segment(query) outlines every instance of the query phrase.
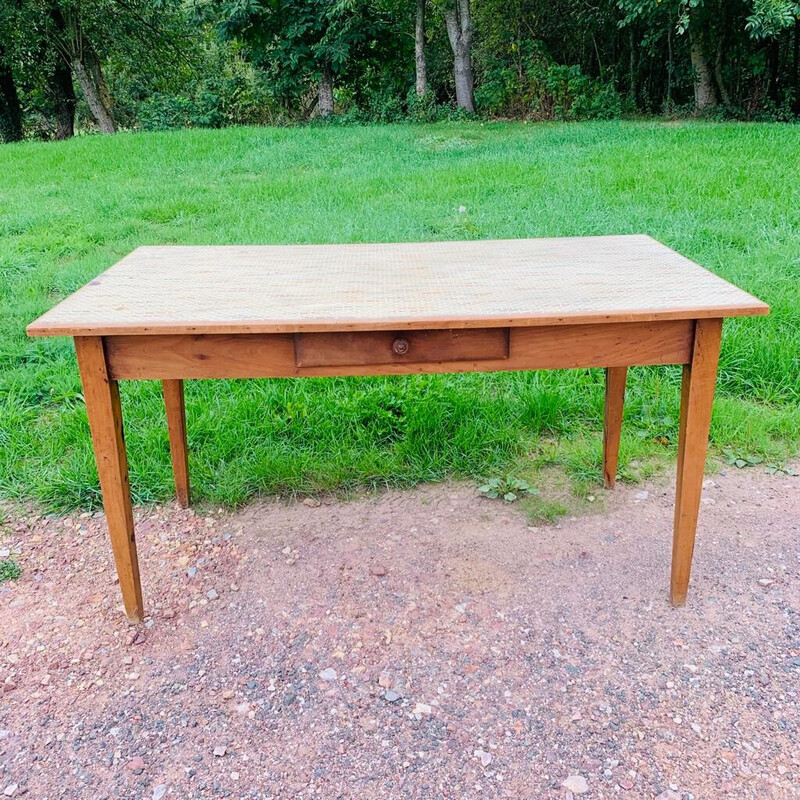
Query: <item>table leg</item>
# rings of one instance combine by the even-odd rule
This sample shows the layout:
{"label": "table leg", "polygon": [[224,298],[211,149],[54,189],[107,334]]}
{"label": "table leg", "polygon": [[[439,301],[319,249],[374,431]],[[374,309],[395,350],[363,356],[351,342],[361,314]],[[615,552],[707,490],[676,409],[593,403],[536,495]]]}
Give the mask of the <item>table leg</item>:
{"label": "table leg", "polygon": [[186,433],[186,423],[183,380],[164,380],[162,383],[170,445],[171,456],[176,492],[179,505],[185,508],[189,506],[190,500],[190,494],[188,456]]}
{"label": "table leg", "polygon": [[692,361],[683,368],[676,491],[671,576],[671,600],[673,605],[680,606],[686,601],[702,487],[715,386],[722,325],[722,319],[696,320]]}
{"label": "table leg", "polygon": [[608,490],[614,487],[616,480],[619,452],[627,372],[627,367],[611,367],[606,369],[606,384],[604,426],[603,447],[603,473],[604,485]]}
{"label": "table leg", "polygon": [[119,391],[117,382],[108,376],[102,337],[75,337],[75,344],[87,413],[89,421],[108,528],[126,614],[132,623],[140,622],[143,615],[143,605],[132,511]]}

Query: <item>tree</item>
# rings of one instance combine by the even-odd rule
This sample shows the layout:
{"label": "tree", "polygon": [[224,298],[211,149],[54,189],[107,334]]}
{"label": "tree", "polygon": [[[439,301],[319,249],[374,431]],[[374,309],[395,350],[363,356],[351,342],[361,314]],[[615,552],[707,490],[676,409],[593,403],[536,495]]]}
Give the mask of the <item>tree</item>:
{"label": "tree", "polygon": [[448,0],[448,4],[444,11],[446,27],[454,59],[454,72],[457,106],[473,114],[475,110],[474,99],[474,80],[472,62],[473,28],[469,0]]}
{"label": "tree", "polygon": [[631,25],[638,20],[650,21],[666,10],[672,19],[676,20],[674,24],[679,35],[687,35],[689,42],[689,52],[694,81],[695,107],[699,113],[705,112],[718,105],[717,88],[708,55],[708,39],[710,6],[726,0],[619,0],[619,7],[623,12],[623,17],[619,24],[622,27]]}
{"label": "tree", "polygon": [[688,32],[691,62],[695,77],[694,86],[695,105],[698,112],[703,113],[712,109],[718,105],[717,89],[707,55],[707,29],[704,17],[702,0],[684,0],[683,4],[684,8],[678,24],[679,33]]}
{"label": "tree", "polygon": [[57,141],[71,138],[74,134],[76,100],[71,71],[63,59],[59,57],[56,61],[49,78],[49,93],[53,103],[54,113],[56,123],[54,137]]}
{"label": "tree", "polygon": [[17,89],[11,66],[7,58],[7,53],[0,41],[0,137],[6,142],[20,141],[23,137],[22,118],[22,112]]}
{"label": "tree", "polygon": [[228,38],[238,37],[247,45],[253,60],[274,78],[276,94],[287,102],[296,101],[306,93],[309,83],[316,83],[317,109],[320,116],[329,116],[334,110],[334,80],[347,72],[349,67],[373,41],[381,24],[380,10],[370,0],[221,0],[222,19],[219,26],[222,35]]}
{"label": "tree", "polygon": [[115,133],[117,129],[113,114],[113,100],[104,76],[100,59],[86,32],[83,16],[83,7],[81,3],[68,0],[61,5],[54,3],[50,8],[50,17],[53,42],[76,77],[92,115],[102,133]]}
{"label": "tree", "polygon": [[17,85],[12,67],[12,49],[16,31],[18,27],[18,9],[10,3],[3,2],[0,6],[0,138],[6,142],[20,141],[23,137],[22,118],[22,112]]}
{"label": "tree", "polygon": [[416,0],[415,31],[415,89],[417,96],[421,97],[425,95],[428,89],[427,76],[427,68],[425,52],[425,28],[426,0]]}

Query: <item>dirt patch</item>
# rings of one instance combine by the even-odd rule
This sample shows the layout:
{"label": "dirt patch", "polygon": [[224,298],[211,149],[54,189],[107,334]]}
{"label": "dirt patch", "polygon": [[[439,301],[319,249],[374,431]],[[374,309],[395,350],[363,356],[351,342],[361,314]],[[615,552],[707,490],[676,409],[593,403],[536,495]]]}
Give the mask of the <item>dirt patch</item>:
{"label": "dirt patch", "polygon": [[800,480],[743,470],[714,476],[706,482],[689,604],[679,611],[667,604],[673,488],[655,484],[619,489],[604,500],[607,512],[533,528],[517,508],[478,497],[473,486],[437,486],[345,503],[255,505],[240,514],[200,517],[173,507],[136,512],[147,621],[136,630],[123,622],[102,516],[19,518],[0,545],[13,551],[24,572],[19,580],[0,585],[0,793],[37,798],[487,798],[564,798],[586,779],[588,798],[785,798],[797,796],[800,771],[798,692],[800,673]]}

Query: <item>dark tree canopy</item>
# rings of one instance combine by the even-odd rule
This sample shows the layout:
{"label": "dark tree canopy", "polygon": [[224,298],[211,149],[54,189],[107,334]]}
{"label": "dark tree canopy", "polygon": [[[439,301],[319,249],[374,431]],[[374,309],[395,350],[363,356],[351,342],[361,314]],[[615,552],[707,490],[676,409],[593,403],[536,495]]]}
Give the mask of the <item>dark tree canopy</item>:
{"label": "dark tree canopy", "polygon": [[539,119],[607,118],[628,114],[701,114],[748,119],[796,120],[800,115],[800,2],[789,0],[486,0],[0,0],[0,137],[9,142],[25,137],[68,138],[77,127],[111,133],[118,130],[290,122],[318,116],[357,121],[427,120],[462,114]]}

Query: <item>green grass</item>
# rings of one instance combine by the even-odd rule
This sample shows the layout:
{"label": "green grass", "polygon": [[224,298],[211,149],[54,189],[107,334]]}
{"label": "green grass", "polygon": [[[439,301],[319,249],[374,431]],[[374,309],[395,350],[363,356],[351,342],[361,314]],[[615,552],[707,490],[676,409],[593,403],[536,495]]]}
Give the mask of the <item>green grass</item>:
{"label": "green grass", "polygon": [[[28,321],[141,244],[338,242],[546,236],[646,232],[772,304],[771,317],[726,322],[712,437],[714,445],[781,461],[798,450],[800,428],[800,127],[777,125],[615,122],[580,124],[455,124],[351,128],[239,129],[79,138],[65,143],[28,143],[0,149],[0,497],[37,500],[53,509],[97,504],[98,491],[72,346],[67,339],[28,340],[23,333]],[[299,492],[396,485],[455,477],[489,477],[512,470],[561,465],[580,487],[599,479],[602,374],[588,371],[397,378],[198,382],[186,386],[194,495],[214,503],[237,503],[258,492]],[[623,477],[641,476],[675,447],[680,372],[675,368],[641,368],[631,372],[621,464]],[[159,386],[144,382],[123,385],[133,493],[138,501],[165,500],[173,494]]]}
{"label": "green grass", "polygon": [[21,574],[21,571],[17,563],[12,559],[0,559],[0,584],[6,581],[15,580],[19,578]]}

